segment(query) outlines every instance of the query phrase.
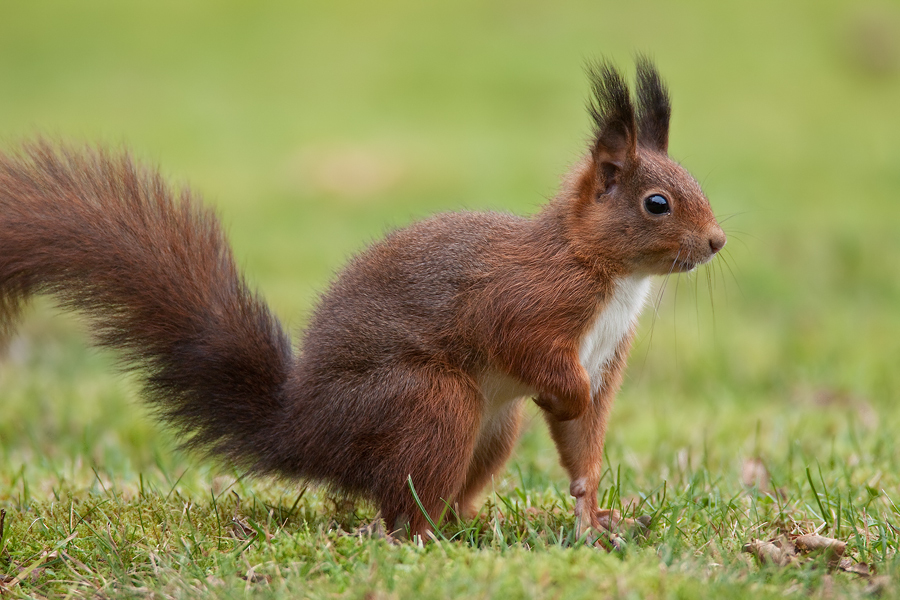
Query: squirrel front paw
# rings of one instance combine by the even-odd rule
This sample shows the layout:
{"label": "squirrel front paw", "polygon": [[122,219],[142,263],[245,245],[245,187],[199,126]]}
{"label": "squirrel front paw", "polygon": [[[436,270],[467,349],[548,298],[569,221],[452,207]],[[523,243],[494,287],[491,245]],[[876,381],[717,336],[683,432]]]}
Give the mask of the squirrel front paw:
{"label": "squirrel front paw", "polygon": [[576,526],[576,534],[579,539],[583,539],[589,544],[599,546],[609,551],[623,549],[627,539],[643,536],[647,533],[651,520],[650,516],[643,516],[635,519],[622,517],[620,511],[612,509],[597,509],[596,493],[588,493],[588,489],[594,489],[594,485],[590,485],[584,478],[573,479],[570,485],[570,491],[576,500],[574,509]]}

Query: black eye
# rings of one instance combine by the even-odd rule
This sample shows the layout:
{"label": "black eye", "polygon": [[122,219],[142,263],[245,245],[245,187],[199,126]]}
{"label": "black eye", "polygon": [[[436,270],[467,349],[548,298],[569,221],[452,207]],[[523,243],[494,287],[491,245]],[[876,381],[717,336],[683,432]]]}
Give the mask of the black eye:
{"label": "black eye", "polygon": [[648,197],[644,201],[644,206],[647,211],[648,212],[653,215],[661,215],[668,214],[672,211],[668,200],[663,195],[655,194]]}

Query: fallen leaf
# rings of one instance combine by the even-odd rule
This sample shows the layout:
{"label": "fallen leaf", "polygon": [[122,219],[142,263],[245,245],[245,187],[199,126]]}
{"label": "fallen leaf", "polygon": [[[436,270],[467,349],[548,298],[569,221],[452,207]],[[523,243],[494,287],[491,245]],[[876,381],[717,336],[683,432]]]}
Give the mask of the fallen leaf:
{"label": "fallen leaf", "polygon": [[793,542],[797,550],[803,553],[822,553],[826,558],[826,562],[833,567],[837,565],[843,555],[846,548],[846,543],[837,539],[821,536],[814,534],[802,535],[795,537]]}
{"label": "fallen leaf", "polygon": [[846,572],[858,575],[865,578],[869,578],[873,575],[873,571],[868,564],[863,562],[855,563],[851,560],[845,558],[840,561],[839,565],[839,569]]}
{"label": "fallen leaf", "polygon": [[742,551],[754,555],[760,564],[774,564],[780,566],[786,566],[794,560],[796,555],[796,551],[793,545],[782,537],[772,541],[767,541],[755,539],[743,546]]}
{"label": "fallen leaf", "polygon": [[844,541],[815,534],[804,534],[788,538],[784,536],[766,541],[754,539],[742,547],[742,551],[752,554],[760,564],[772,564],[780,566],[784,566],[800,560],[802,554],[804,557],[823,556],[829,568],[851,573],[868,579],[874,575],[874,568],[865,563],[856,563],[851,558],[843,556],[847,545]]}

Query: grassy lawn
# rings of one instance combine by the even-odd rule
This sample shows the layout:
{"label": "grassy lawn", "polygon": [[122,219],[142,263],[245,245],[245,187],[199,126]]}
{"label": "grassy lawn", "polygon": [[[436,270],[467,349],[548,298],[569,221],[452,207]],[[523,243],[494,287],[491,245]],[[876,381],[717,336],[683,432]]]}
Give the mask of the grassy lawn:
{"label": "grassy lawn", "polygon": [[[610,428],[601,497],[604,505],[654,517],[647,535],[611,555],[575,541],[569,485],[536,409],[518,449],[475,521],[444,526],[433,543],[392,545],[357,533],[375,514],[371,505],[344,506],[321,491],[295,482],[241,479],[238,472],[177,452],[177,440],[157,426],[139,403],[133,380],[115,374],[114,357],[91,350],[78,320],[39,300],[0,360],[0,595],[13,597],[230,596],[341,598],[849,597],[900,593],[900,447],[900,234],[900,7],[889,1],[713,2],[378,2],[57,2],[34,0],[0,8],[0,147],[34,135],[121,145],[202,193],[226,221],[240,262],[286,324],[301,329],[318,294],[348,257],[387,230],[440,210],[491,209],[530,213],[553,194],[559,177],[580,155],[588,136],[584,59],[604,54],[630,70],[633,51],[653,55],[675,100],[670,152],[700,179],[731,240],[723,255],[699,273],[657,282],[653,308],[645,312]],[[831,568],[825,555],[805,557],[786,567],[759,563],[741,548],[750,541],[813,532],[847,542],[844,565],[866,563],[868,576]]]}

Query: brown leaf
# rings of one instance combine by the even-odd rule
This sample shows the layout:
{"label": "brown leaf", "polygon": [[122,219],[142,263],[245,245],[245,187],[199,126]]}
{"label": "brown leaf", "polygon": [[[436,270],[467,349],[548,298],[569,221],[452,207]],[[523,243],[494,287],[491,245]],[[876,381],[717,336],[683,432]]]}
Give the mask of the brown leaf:
{"label": "brown leaf", "polygon": [[825,537],[814,534],[802,535],[795,537],[793,542],[797,550],[804,553],[822,553],[826,558],[826,562],[831,566],[837,566],[846,548],[846,543],[837,539]]}
{"label": "brown leaf", "polygon": [[850,559],[843,558],[838,565],[840,570],[867,578],[871,577],[874,573],[868,564],[863,562],[855,563]]}
{"label": "brown leaf", "polygon": [[742,550],[754,555],[760,564],[773,564],[781,566],[785,566],[799,560],[799,554],[824,557],[830,569],[838,569],[867,578],[871,577],[875,570],[865,563],[856,563],[851,559],[843,556],[847,545],[844,541],[815,534],[804,534],[789,539],[784,536],[767,541],[755,539],[743,546]]}
{"label": "brown leaf", "polygon": [[773,541],[766,541],[755,539],[743,546],[742,551],[752,554],[760,564],[774,564],[780,566],[785,566],[792,562],[795,558],[796,552],[793,544],[783,538],[779,538]]}

